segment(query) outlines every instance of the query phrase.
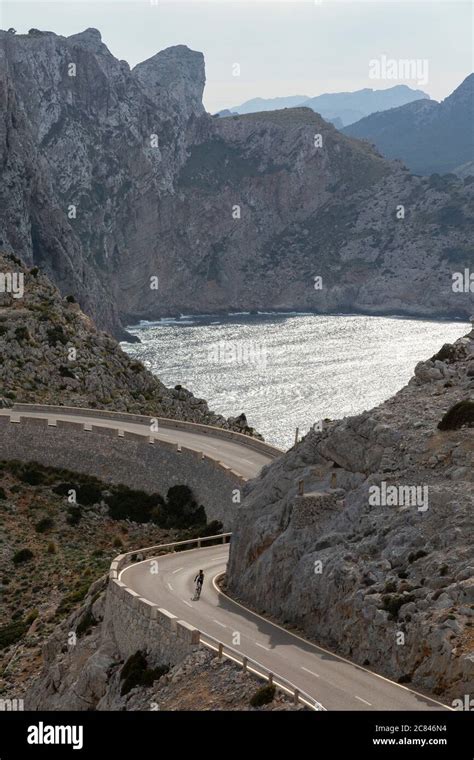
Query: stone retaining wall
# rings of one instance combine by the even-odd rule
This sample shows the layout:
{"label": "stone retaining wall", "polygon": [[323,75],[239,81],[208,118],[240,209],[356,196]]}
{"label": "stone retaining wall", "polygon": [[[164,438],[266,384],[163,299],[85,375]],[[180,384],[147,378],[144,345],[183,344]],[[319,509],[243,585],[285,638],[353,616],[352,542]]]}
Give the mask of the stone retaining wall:
{"label": "stone retaining wall", "polygon": [[20,422],[10,422],[9,416],[0,416],[0,459],[27,461],[35,461],[42,465],[63,468],[97,477],[107,483],[122,484],[151,493],[158,492],[165,496],[168,489],[174,485],[186,484],[192,489],[197,501],[205,506],[208,521],[220,520],[226,529],[232,529],[233,518],[238,508],[232,499],[234,489],[243,489],[246,480],[227,466],[208,456],[183,446],[179,451],[177,445],[126,431],[122,434],[115,429],[94,426],[88,431],[82,423],[58,421],[56,425],[48,425],[47,419],[33,418],[20,418]]}
{"label": "stone retaining wall", "polygon": [[173,419],[110,411],[106,410],[93,410],[88,408],[30,404],[24,403],[16,403],[12,411],[26,414],[31,411],[42,412],[51,416],[58,414],[69,414],[77,416],[86,416],[125,422],[142,424],[148,427],[151,419],[157,419],[159,427],[184,430],[188,432],[230,440],[274,458],[281,455],[283,451],[263,441],[241,433],[213,426]]}
{"label": "stone retaining wall", "polygon": [[110,579],[107,592],[106,613],[105,617],[109,633],[115,641],[121,656],[125,660],[139,650],[146,650],[149,663],[154,665],[165,664],[172,666],[178,663],[199,646],[199,631],[185,621],[180,620],[169,612],[142,598],[118,580]]}

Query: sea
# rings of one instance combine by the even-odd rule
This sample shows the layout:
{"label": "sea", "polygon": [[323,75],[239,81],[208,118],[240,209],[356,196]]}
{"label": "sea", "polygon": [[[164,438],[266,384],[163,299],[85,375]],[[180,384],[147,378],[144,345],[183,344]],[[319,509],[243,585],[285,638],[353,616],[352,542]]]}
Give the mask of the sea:
{"label": "sea", "polygon": [[227,417],[245,413],[248,423],[264,436],[265,440],[285,450],[294,443],[296,431],[302,436],[315,424],[326,418],[334,419],[368,410],[393,395],[412,378],[416,362],[428,359],[446,343],[452,342],[469,331],[470,325],[461,321],[435,321],[382,316],[338,315],[327,316],[304,313],[235,313],[221,316],[189,315],[129,326],[127,330],[140,339],[140,343],[123,343],[122,347],[134,358],[140,360],[168,386],[182,385],[208,401],[209,408]]}

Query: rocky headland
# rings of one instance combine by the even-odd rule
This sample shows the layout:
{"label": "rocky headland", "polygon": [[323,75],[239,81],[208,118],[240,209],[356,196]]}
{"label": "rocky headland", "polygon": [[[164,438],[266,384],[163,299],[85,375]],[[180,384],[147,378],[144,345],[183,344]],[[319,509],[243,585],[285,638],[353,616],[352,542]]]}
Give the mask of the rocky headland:
{"label": "rocky headland", "polygon": [[435,357],[418,363],[408,385],[375,409],[338,421],[323,420],[321,425],[249,483],[232,538],[226,585],[230,593],[257,611],[299,629],[305,636],[360,664],[448,702],[471,692],[474,687],[474,564],[473,560],[474,456],[474,331],[453,344],[444,345]]}

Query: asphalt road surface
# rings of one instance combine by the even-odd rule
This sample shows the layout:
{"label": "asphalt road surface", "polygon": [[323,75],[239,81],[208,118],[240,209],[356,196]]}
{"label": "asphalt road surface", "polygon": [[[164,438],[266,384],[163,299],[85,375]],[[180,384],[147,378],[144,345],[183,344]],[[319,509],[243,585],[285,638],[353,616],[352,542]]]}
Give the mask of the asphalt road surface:
{"label": "asphalt road surface", "polygon": [[[203,634],[207,634],[240,651],[274,673],[286,679],[321,703],[327,710],[444,710],[445,706],[347,661],[289,632],[248,610],[219,592],[212,580],[225,571],[229,548],[228,544],[170,554],[159,558],[159,574],[150,573],[150,559],[124,569],[121,574],[121,580],[140,595],[198,628]],[[263,466],[272,461],[272,457],[234,441],[161,426],[159,432],[152,433],[154,438],[180,444],[203,452],[221,461],[246,478],[255,477]],[[31,410],[17,413],[26,416],[78,422],[150,435],[149,427],[139,423],[66,413],[48,413]],[[194,578],[200,568],[205,572],[205,585],[200,600],[194,603]],[[235,643],[235,633],[240,634],[240,646]],[[4,409],[0,414],[10,414],[12,410]]]}
{"label": "asphalt road surface", "polygon": [[[211,636],[241,652],[309,694],[329,710],[444,710],[445,706],[334,655],[275,625],[236,603],[218,591],[213,581],[216,576],[225,571],[229,549],[228,544],[169,554],[158,558],[159,568],[157,574],[152,574],[149,559],[126,568],[120,573],[120,580],[141,596],[165,609],[199,629],[204,634]],[[193,601],[195,576],[200,568],[206,574],[200,601]],[[235,643],[235,633],[240,634],[240,646]]]}
{"label": "asphalt road surface", "polygon": [[74,422],[126,431],[151,436],[157,439],[184,446],[204,453],[220,461],[247,479],[255,477],[264,465],[272,461],[272,456],[255,450],[234,440],[227,440],[223,438],[214,438],[210,435],[169,428],[160,425],[158,432],[151,433],[148,425],[141,424],[136,422],[126,422],[105,418],[98,418],[94,416],[76,415],[72,413],[54,413],[48,414],[43,411],[14,412],[10,409],[1,409],[0,414],[7,415],[41,418]]}

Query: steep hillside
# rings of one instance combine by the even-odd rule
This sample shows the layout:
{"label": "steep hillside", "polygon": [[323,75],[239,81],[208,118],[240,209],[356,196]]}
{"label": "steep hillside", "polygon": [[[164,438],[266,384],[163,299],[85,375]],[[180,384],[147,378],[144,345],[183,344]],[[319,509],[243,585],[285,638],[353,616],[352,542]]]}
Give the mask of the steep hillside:
{"label": "steep hillside", "polygon": [[[450,257],[455,250],[459,267],[472,259],[470,233],[474,187],[457,179],[435,185],[410,176],[399,164],[389,163],[367,145],[343,135],[310,109],[298,108],[220,119],[204,113],[201,97],[205,79],[203,55],[180,45],[163,51],[132,69],[109,53],[97,30],[90,29],[67,38],[33,29],[27,36],[0,32],[0,92],[5,105],[0,122],[0,156],[2,166],[0,246],[47,273],[64,294],[72,293],[98,326],[120,336],[126,322],[178,313],[281,309],[321,311],[404,312],[417,315],[470,315],[469,294],[452,293]],[[314,277],[322,276],[322,290],[314,287]],[[397,205],[405,206],[404,218],[397,217]]]}
{"label": "steep hillside", "polygon": [[474,329],[469,336],[444,346],[434,358],[416,365],[414,378],[397,395],[371,411],[339,421],[324,420],[321,431],[314,431],[249,484],[232,539],[227,582],[230,593],[263,613],[298,627],[309,638],[379,673],[447,700],[470,693],[474,685],[474,571],[472,559],[473,526],[474,398]]}
{"label": "steep hillside", "polygon": [[373,142],[383,155],[390,159],[401,159],[413,173],[424,175],[452,172],[462,165],[473,160],[474,154],[474,74],[470,74],[450,96],[440,103],[429,100],[420,100],[402,106],[378,113],[374,113],[344,129],[343,133]]}
{"label": "steep hillside", "polygon": [[[229,662],[221,662],[211,652],[199,651],[169,670],[157,671],[154,682],[130,681],[124,690],[124,661],[114,649],[104,619],[106,576],[112,559],[121,551],[128,551],[152,544],[165,543],[217,531],[216,525],[189,524],[188,528],[162,528],[157,512],[153,511],[151,520],[143,521],[143,504],[160,498],[108,485],[84,475],[16,462],[0,462],[0,692],[3,698],[24,699],[26,709],[57,709],[150,710],[153,703],[166,710],[249,710],[251,698],[262,683]],[[277,695],[263,710],[299,710],[286,698]],[[117,519],[116,509],[127,504],[129,512],[126,519]],[[77,505],[69,503],[67,495],[72,486],[77,490]]]}
{"label": "steep hillside", "polygon": [[257,434],[248,426],[244,415],[227,419],[210,411],[205,400],[194,397],[192,393],[179,385],[172,389],[168,388],[139,362],[131,359],[110,336],[98,330],[71,296],[62,297],[56,287],[35,267],[28,269],[16,258],[0,253],[0,276],[23,277],[23,293],[0,292],[0,396],[3,406],[17,402],[60,404],[160,416],[214,425],[252,434]]}

